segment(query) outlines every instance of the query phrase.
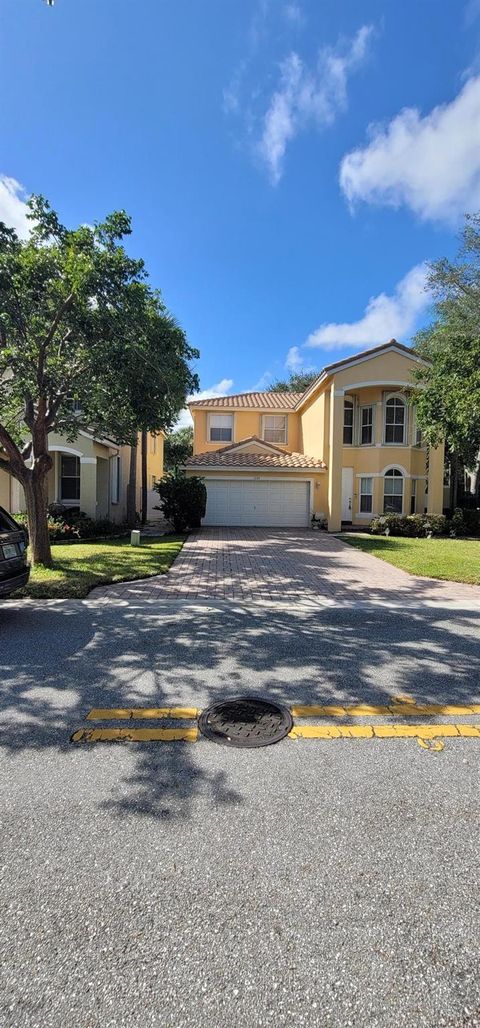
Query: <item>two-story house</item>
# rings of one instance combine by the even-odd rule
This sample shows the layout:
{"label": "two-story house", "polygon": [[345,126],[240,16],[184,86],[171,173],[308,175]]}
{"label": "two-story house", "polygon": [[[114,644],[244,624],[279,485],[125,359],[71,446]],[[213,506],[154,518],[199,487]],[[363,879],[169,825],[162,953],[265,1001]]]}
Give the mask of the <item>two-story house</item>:
{"label": "two-story house", "polygon": [[373,516],[385,513],[442,513],[444,447],[426,448],[417,425],[414,407],[407,402],[413,382],[412,371],[422,360],[405,345],[392,341],[326,366],[305,393],[254,392],[194,401],[189,404],[194,423],[194,451],[186,466],[187,475],[197,474],[205,480],[207,491],[206,525],[308,527],[313,514],[326,517],[329,531],[339,531],[342,525],[366,526]]}
{"label": "two-story house", "polygon": [[[127,511],[127,486],[130,470],[130,446],[119,446],[113,439],[95,437],[92,433],[81,430],[73,443],[54,433],[49,436],[49,451],[53,459],[53,465],[47,476],[48,504],[56,503],[73,510],[81,510],[93,519],[107,518],[120,523],[125,520]],[[154,484],[163,476],[163,452],[164,434],[149,434],[147,444],[147,514],[154,519],[160,515],[154,509],[159,501],[158,493],[154,492]],[[21,484],[5,470],[0,469],[0,505],[12,513],[26,510]],[[137,486],[136,509],[141,510],[141,451],[140,435],[137,450]]]}

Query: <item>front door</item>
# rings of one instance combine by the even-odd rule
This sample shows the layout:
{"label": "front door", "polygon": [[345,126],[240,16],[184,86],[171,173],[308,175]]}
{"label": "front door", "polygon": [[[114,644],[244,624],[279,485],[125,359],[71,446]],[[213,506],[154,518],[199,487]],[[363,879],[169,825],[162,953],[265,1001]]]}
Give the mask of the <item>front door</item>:
{"label": "front door", "polygon": [[353,468],[345,467],[342,470],[342,522],[352,522],[353,497]]}

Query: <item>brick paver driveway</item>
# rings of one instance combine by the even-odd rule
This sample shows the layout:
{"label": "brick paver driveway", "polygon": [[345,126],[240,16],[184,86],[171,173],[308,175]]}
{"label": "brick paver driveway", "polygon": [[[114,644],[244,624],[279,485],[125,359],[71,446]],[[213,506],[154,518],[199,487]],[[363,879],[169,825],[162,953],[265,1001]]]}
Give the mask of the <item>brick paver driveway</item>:
{"label": "brick paver driveway", "polygon": [[319,603],[383,603],[403,606],[422,604],[480,608],[480,587],[416,577],[362,552],[323,532],[297,529],[293,530],[218,528],[202,530],[191,535],[168,574],[141,581],[96,588],[88,599],[120,600],[161,599],[214,599],[285,602],[291,605],[305,601]]}

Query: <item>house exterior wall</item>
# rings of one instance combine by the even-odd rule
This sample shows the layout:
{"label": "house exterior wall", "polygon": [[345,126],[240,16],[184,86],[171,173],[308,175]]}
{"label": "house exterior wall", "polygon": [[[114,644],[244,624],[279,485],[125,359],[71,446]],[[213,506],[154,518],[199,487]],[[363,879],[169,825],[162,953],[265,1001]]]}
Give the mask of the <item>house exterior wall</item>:
{"label": "house exterior wall", "polygon": [[[53,432],[49,437],[49,447],[53,460],[53,466],[47,477],[47,489],[48,503],[59,503],[78,508],[94,519],[107,517],[116,522],[124,522],[126,515],[126,493],[129,474],[129,463],[130,447],[118,446],[108,440],[101,441],[93,438],[87,433],[81,432],[72,443]],[[164,435],[160,432],[153,443],[153,436],[149,434],[147,459],[148,503],[148,516],[157,516],[153,509],[159,495],[153,491],[153,482],[162,477]],[[80,462],[80,499],[69,503],[61,498],[61,454],[78,457]],[[25,510],[25,501],[21,485],[0,469],[0,505],[13,513]],[[141,509],[141,450],[140,435],[137,456],[137,510]],[[120,463],[118,502],[113,501],[112,479],[115,473],[115,463],[118,459]]]}
{"label": "house exterior wall", "polygon": [[[412,506],[412,494],[415,489],[415,512],[441,513],[443,508],[443,445],[429,451],[425,446],[416,445],[416,426],[414,409],[408,404],[405,409],[407,419],[405,441],[403,445],[385,443],[385,401],[391,393],[405,399],[405,390],[412,381],[412,371],[417,362],[406,354],[389,351],[352,364],[331,374],[308,400],[301,414],[304,452],[323,459],[329,470],[328,520],[330,530],[339,531],[342,521],[342,469],[352,469],[353,479],[352,507],[350,521],[359,527],[368,523],[374,515],[383,513],[385,472],[394,467],[403,472],[403,513],[410,513]],[[343,445],[344,402],[346,397],[354,403],[354,435],[352,445]],[[361,409],[370,405],[373,409],[373,442],[362,446],[360,432]],[[372,478],[372,512],[367,514],[360,511],[360,483],[362,478]],[[316,439],[323,442],[323,452],[314,450]]]}
{"label": "house exterior wall", "polygon": [[[164,463],[164,434],[160,432],[157,436],[149,433],[147,443],[147,509],[148,517],[156,518],[160,512],[153,510],[159,498],[153,487],[155,482],[160,480],[163,475]],[[130,470],[130,447],[123,445],[120,449],[120,486],[119,493],[120,499],[118,505],[113,505],[112,519],[119,522],[125,520],[127,512],[127,488]],[[136,510],[140,513],[141,507],[141,436],[139,433],[137,449],[136,484]]]}
{"label": "house exterior wall", "polygon": [[197,468],[187,469],[187,478],[197,475],[203,479],[208,489],[208,481],[214,479],[229,480],[239,480],[258,479],[272,481],[307,481],[311,483],[311,509],[313,513],[327,516],[327,476],[325,472],[310,471],[306,469],[301,472],[290,472],[286,469],[281,469],[269,472],[262,469],[257,470],[245,467],[237,470],[223,469],[202,470]]}
{"label": "house exterior wall", "polygon": [[[346,497],[342,497],[342,476],[345,468],[346,490],[352,475],[353,485],[348,520],[359,527],[367,525],[373,516],[382,514],[384,507],[385,473],[394,467],[402,474],[402,513],[442,513],[444,501],[443,478],[444,450],[442,445],[430,450],[417,440],[415,412],[412,406],[405,404],[406,431],[404,444],[387,444],[385,437],[386,398],[391,394],[406,401],[406,392],[413,382],[412,371],[418,365],[413,356],[392,345],[383,351],[352,358],[346,365],[328,369],[324,377],[288,417],[288,437],[285,449],[323,460],[328,473],[309,477],[315,478],[314,511],[327,514],[329,530],[339,531],[346,512]],[[254,435],[262,436],[262,411],[243,411],[224,406],[207,409],[192,408],[194,423],[194,454],[222,449],[226,443],[208,441],[208,414],[233,414],[233,444]],[[363,406],[373,407],[373,435],[371,444],[361,444],[361,410]],[[354,410],[353,443],[346,446],[343,441],[344,406],[346,397],[352,401]],[[372,512],[360,512],[361,478],[371,479]],[[240,470],[231,472],[221,471],[222,476],[242,474]],[[205,478],[216,473],[212,470],[205,473]],[[258,475],[266,477],[266,473],[259,470]]]}
{"label": "house exterior wall", "polygon": [[[227,444],[220,442],[209,442],[208,421],[209,414],[220,415],[233,415],[233,443],[252,436],[263,437],[263,415],[287,415],[287,442],[282,448],[300,453],[300,419],[298,414],[281,410],[258,411],[254,410],[234,410],[230,407],[205,410],[192,407],[191,411],[194,423],[194,453],[207,452],[214,452]],[[274,445],[283,446],[279,443]]]}
{"label": "house exterior wall", "polygon": [[10,510],[11,503],[10,490],[10,475],[6,472],[0,469],[0,506],[7,510]]}

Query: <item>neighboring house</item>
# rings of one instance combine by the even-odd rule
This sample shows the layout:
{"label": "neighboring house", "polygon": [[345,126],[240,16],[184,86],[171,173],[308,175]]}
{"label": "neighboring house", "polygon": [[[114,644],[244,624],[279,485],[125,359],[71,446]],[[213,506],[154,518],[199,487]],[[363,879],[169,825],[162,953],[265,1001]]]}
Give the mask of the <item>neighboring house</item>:
{"label": "neighboring house", "polygon": [[[48,502],[61,504],[68,508],[80,510],[92,518],[109,518],[116,522],[124,522],[126,515],[127,485],[129,479],[130,447],[117,445],[112,439],[97,438],[85,431],[80,431],[73,444],[53,433],[49,435],[49,449],[53,459],[53,466],[48,475]],[[163,433],[148,436],[147,476],[148,482],[148,517],[158,518],[161,514],[153,509],[159,500],[158,493],[153,491],[154,484],[163,475]],[[0,469],[0,505],[12,513],[25,510],[25,504],[22,488],[16,479]],[[136,510],[141,510],[141,439],[140,434],[137,450],[137,489]]]}
{"label": "neighboring house", "polygon": [[305,393],[256,392],[194,401],[189,405],[194,422],[194,450],[186,465],[187,475],[197,474],[204,479],[208,491],[205,525],[308,526],[313,514],[326,517],[329,531],[338,531],[343,523],[365,527],[373,516],[386,512],[415,513],[442,513],[444,446],[427,450],[416,424],[415,411],[407,402],[407,394],[412,385],[411,371],[422,361],[408,347],[393,341],[327,366]]}

